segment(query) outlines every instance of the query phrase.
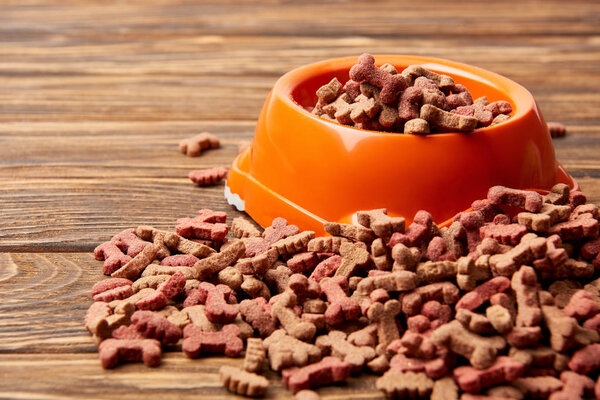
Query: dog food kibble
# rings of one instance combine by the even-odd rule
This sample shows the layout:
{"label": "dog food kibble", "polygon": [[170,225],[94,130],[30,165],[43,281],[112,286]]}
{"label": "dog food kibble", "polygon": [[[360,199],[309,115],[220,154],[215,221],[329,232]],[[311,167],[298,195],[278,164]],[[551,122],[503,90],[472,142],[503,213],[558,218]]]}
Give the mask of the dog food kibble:
{"label": "dog food kibble", "polygon": [[[467,87],[454,81],[451,77],[436,73],[418,65],[410,65],[399,74],[394,66],[387,64],[377,67],[373,55],[363,53],[349,72],[350,79],[343,86],[336,77],[316,91],[317,102],[311,112],[322,118],[362,129],[411,134],[425,134],[447,132],[471,132],[478,128],[499,124],[510,118],[512,108],[509,102],[501,100],[490,103],[485,96],[474,100]],[[549,130],[559,135],[561,131],[549,123]]]}
{"label": "dog food kibble", "polygon": [[214,135],[207,132],[204,132],[189,138],[183,139],[179,144],[179,148],[182,153],[188,156],[192,157],[196,157],[200,155],[204,150],[217,148],[220,147],[220,142],[218,138]]}
{"label": "dog food kibble", "polygon": [[214,185],[222,181],[226,176],[228,172],[227,168],[217,167],[205,169],[199,170],[193,170],[189,172],[188,176],[191,181],[200,186],[209,186]]}
{"label": "dog food kibble", "polygon": [[[113,276],[94,285],[91,294],[94,301],[86,314],[85,326],[99,347],[101,365],[113,369],[120,362],[142,361],[152,367],[160,364],[162,348],[178,342],[190,359],[214,354],[239,357],[238,366],[221,367],[220,376],[224,388],[244,396],[263,396],[270,382],[262,376],[264,363],[281,374],[284,384],[300,398],[320,398],[311,388],[343,381],[366,370],[379,375],[375,386],[391,398],[474,399],[588,399],[600,395],[600,327],[600,248],[598,207],[587,203],[584,195],[557,184],[547,195],[495,186],[488,191],[487,198],[473,203],[472,211],[459,213],[450,226],[438,229],[429,213],[419,210],[407,227],[403,218],[389,216],[385,209],[358,211],[355,224],[326,223],[325,229],[333,236],[317,237],[278,217],[262,234],[249,220],[235,219],[230,234],[225,213],[202,209],[196,217],[177,220],[177,234],[146,227],[123,231],[96,249],[96,258],[104,261],[103,273]],[[457,115],[470,114],[482,122],[507,111],[507,103],[471,101],[464,88],[447,77],[414,66],[397,75],[389,66],[377,69],[370,58],[364,57],[352,77],[362,89],[371,91],[379,108],[403,101],[403,94],[415,87],[432,91],[424,97],[440,105],[439,93],[446,94],[446,104],[459,105]],[[323,104],[348,89],[335,80],[318,93]],[[403,85],[399,81],[410,85],[395,98],[388,93]],[[194,241],[207,240],[219,251]]]}

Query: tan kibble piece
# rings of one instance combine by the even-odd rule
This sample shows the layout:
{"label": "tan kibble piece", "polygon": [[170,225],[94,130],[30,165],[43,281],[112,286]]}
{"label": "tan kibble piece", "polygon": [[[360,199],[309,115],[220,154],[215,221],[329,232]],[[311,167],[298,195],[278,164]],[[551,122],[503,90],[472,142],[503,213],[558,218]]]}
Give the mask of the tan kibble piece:
{"label": "tan kibble piece", "polygon": [[324,314],[327,308],[327,303],[324,301],[320,299],[309,299],[304,302],[302,306],[303,308],[303,312],[305,313]]}
{"label": "tan kibble piece", "polygon": [[245,244],[241,241],[237,241],[218,253],[214,254],[206,258],[200,260],[192,267],[195,271],[195,277],[200,280],[204,280],[216,274],[236,261],[244,255],[245,251]]}
{"label": "tan kibble piece", "polygon": [[527,327],[538,326],[542,319],[542,316],[538,301],[537,277],[533,268],[526,266],[522,266],[512,277],[511,282],[511,286],[516,295],[517,309],[517,313],[516,326],[525,326]]}
{"label": "tan kibble piece", "polygon": [[370,255],[364,246],[354,243],[345,242],[340,247],[340,254],[342,257],[342,263],[335,273],[335,276],[344,276],[348,278],[356,274],[357,270],[367,265],[370,261]]}
{"label": "tan kibble piece", "polygon": [[247,293],[251,298],[263,297],[268,300],[271,296],[268,286],[261,280],[249,275],[243,275],[243,282],[240,287],[243,291]]}
{"label": "tan kibble piece", "polygon": [[328,253],[339,253],[340,247],[342,243],[350,241],[348,239],[337,236],[328,236],[326,237],[317,237],[309,241],[307,248],[307,251],[311,252]]}
{"label": "tan kibble piece", "polygon": [[269,361],[271,368],[276,371],[280,371],[281,369],[295,366],[300,367],[317,361],[321,359],[321,350],[315,345],[303,342],[291,336],[287,335],[283,328],[275,331],[262,342],[267,352]]}
{"label": "tan kibble piece", "polygon": [[296,304],[296,296],[292,291],[287,291],[278,296],[279,297],[271,307],[271,313],[273,317],[277,319],[288,334],[300,340],[310,340],[316,335],[316,328],[314,324],[300,319],[293,309]]}
{"label": "tan kibble piece", "polygon": [[133,310],[135,310],[135,303],[144,298],[154,293],[156,291],[151,288],[143,288],[129,297],[125,299],[119,300],[115,300],[109,303],[109,307],[110,306],[114,313],[122,313],[124,309],[128,309],[133,306]]}
{"label": "tan kibble piece", "polygon": [[500,114],[493,118],[491,125],[496,125],[501,123],[509,119],[510,119],[510,115],[504,114]]}
{"label": "tan kibble piece", "polygon": [[491,273],[488,265],[475,262],[472,258],[467,256],[459,258],[457,262],[457,271],[456,280],[458,285],[462,290],[469,291],[474,290],[478,282],[491,278]]}
{"label": "tan kibble piece", "polygon": [[379,67],[382,71],[386,72],[392,75],[394,75],[398,73],[398,70],[392,65],[388,63],[385,63]]}
{"label": "tan kibble piece", "polygon": [[264,395],[269,386],[269,382],[265,377],[252,373],[244,371],[236,367],[230,366],[222,366],[219,371],[220,379],[224,387],[230,391],[244,396],[259,397]]}
{"label": "tan kibble piece", "polygon": [[495,330],[502,334],[506,333],[513,329],[513,324],[510,312],[505,308],[500,305],[492,305],[486,309],[486,316]]}
{"label": "tan kibble piece", "polygon": [[171,250],[175,250],[185,254],[189,254],[201,259],[206,257],[216,252],[215,250],[210,247],[203,244],[192,241],[185,238],[175,233],[171,232],[166,232],[163,241]]}
{"label": "tan kibble piece", "polygon": [[348,335],[348,342],[357,346],[369,346],[374,348],[377,343],[377,324],[371,324],[363,328],[353,332]]}
{"label": "tan kibble piece", "polygon": [[334,101],[340,94],[343,86],[335,76],[329,83],[320,87],[316,92],[318,98],[320,103],[324,104],[328,104]]}
{"label": "tan kibble piece", "polygon": [[406,80],[409,85],[413,83],[416,78],[423,76],[435,82],[438,87],[442,90],[451,90],[455,85],[454,81],[449,75],[438,74],[423,67],[419,65],[410,65],[404,69],[401,74]]}
{"label": "tan kibble piece", "polygon": [[426,398],[432,392],[434,383],[425,373],[405,372],[401,372],[393,369],[388,371],[381,377],[377,379],[376,384],[377,389],[383,391],[388,398],[393,398],[400,399],[411,398],[415,399],[420,398]]}
{"label": "tan kibble piece", "polygon": [[238,218],[233,219],[231,226],[231,231],[237,238],[256,237],[260,237],[261,233],[255,226],[252,222],[245,218],[241,217],[236,217]]}
{"label": "tan kibble piece", "polygon": [[276,249],[281,256],[289,256],[297,253],[306,251],[308,244],[315,236],[315,232],[311,231],[304,231],[295,235],[287,237],[288,238],[281,239],[273,244],[272,248]]}
{"label": "tan kibble piece", "polygon": [[437,380],[434,382],[433,389],[430,399],[433,400],[459,400],[458,387],[452,377],[447,376]]}
{"label": "tan kibble piece", "polygon": [[191,323],[198,326],[205,332],[215,332],[220,330],[221,324],[214,323],[208,320],[206,316],[205,309],[205,305],[194,305],[196,306],[187,307],[182,309],[182,312],[186,314],[188,318]]}
{"label": "tan kibble piece", "polygon": [[444,240],[447,248],[457,259],[467,253],[467,247],[464,242],[466,241],[466,231],[463,225],[458,221],[454,221],[450,226],[442,228],[440,231],[440,234]]}
{"label": "tan kibble piece", "polygon": [[510,383],[520,390],[524,395],[529,396],[526,398],[547,398],[552,393],[559,390],[563,387],[563,383],[558,378],[551,376],[539,376],[535,377],[528,377],[518,378]]}
{"label": "tan kibble piece", "polygon": [[556,351],[563,352],[577,346],[581,347],[592,343],[600,341],[600,336],[597,331],[590,329],[583,328],[578,324],[576,319],[566,316],[560,309],[555,306],[549,305],[544,305],[543,302],[541,307],[546,326],[550,332],[550,346]]}
{"label": "tan kibble piece", "polygon": [[570,187],[564,183],[560,183],[555,185],[551,188],[550,192],[543,197],[545,203],[549,203],[557,205],[565,205],[569,203],[569,199]]}
{"label": "tan kibble piece", "polygon": [[258,373],[262,370],[264,361],[266,360],[266,353],[264,348],[262,339],[258,338],[248,338],[246,350],[243,367],[244,370],[249,372]]}
{"label": "tan kibble piece", "polygon": [[400,338],[398,327],[396,323],[396,317],[401,311],[401,304],[398,300],[392,299],[383,304],[375,302],[368,308],[367,315],[370,321],[377,324],[378,345],[376,351],[379,355],[383,354],[391,342]]}
{"label": "tan kibble piece", "polygon": [[275,264],[279,256],[278,249],[276,248],[272,248],[267,251],[263,253],[258,254],[252,257],[244,258],[239,259],[235,265],[235,268],[239,270],[242,274],[247,275],[261,275]]}
{"label": "tan kibble piece", "polygon": [[141,289],[148,288],[156,289],[160,284],[168,280],[172,275],[157,275],[143,276],[137,279],[132,285],[132,289],[134,293],[139,292]]}
{"label": "tan kibble piece", "polygon": [[199,134],[192,137],[186,138],[180,141],[179,146],[180,151],[188,156],[193,157],[199,156],[204,150],[208,149],[217,148],[220,146],[220,142],[217,136],[207,132],[203,132]]}
{"label": "tan kibble piece", "polygon": [[398,271],[387,274],[367,277],[363,279],[358,283],[356,291],[357,291],[361,294],[367,295],[376,289],[383,289],[389,292],[403,292],[412,290],[416,288],[418,284],[417,276],[414,272],[406,271]]}
{"label": "tan kibble piece", "polygon": [[477,126],[478,121],[476,118],[448,112],[441,109],[430,104],[426,104],[421,107],[420,114],[420,118],[426,120],[430,126],[436,127],[446,131],[452,132],[456,131],[461,132],[466,132],[474,130]]}
{"label": "tan kibble piece", "polygon": [[527,264],[538,258],[542,258],[546,253],[547,247],[547,243],[545,238],[539,237],[533,233],[528,233],[522,237],[520,243],[507,252],[502,254],[495,254],[489,258],[490,269],[494,275],[498,275],[510,277],[522,265]]}
{"label": "tan kibble piece", "polygon": [[364,364],[375,357],[375,351],[372,347],[364,346],[357,346],[348,342],[346,333],[334,330],[325,335],[317,337],[315,344],[321,349],[324,354],[329,354],[335,357],[337,357],[350,364],[353,371],[358,372],[363,369]]}
{"label": "tan kibble piece", "polygon": [[[486,395],[495,398],[505,399],[522,400],[525,398],[523,392],[515,386],[505,385],[501,385],[499,386],[493,387],[487,390]],[[510,383],[514,384],[515,380]]]}
{"label": "tan kibble piece", "polygon": [[380,375],[384,373],[390,368],[389,361],[386,355],[382,354],[373,359],[367,363],[367,368],[372,372],[376,374]]}
{"label": "tan kibble piece", "polygon": [[154,244],[146,245],[143,250],[126,264],[111,274],[112,278],[124,278],[132,280],[137,279],[146,267],[155,260],[158,249]]}
{"label": "tan kibble piece", "polygon": [[177,307],[171,305],[167,305],[161,310],[154,312],[157,314],[166,318],[170,322],[182,329],[188,324],[191,323],[186,313],[177,309]]}
{"label": "tan kibble piece", "polygon": [[393,261],[390,252],[383,239],[381,238],[377,238],[372,242],[371,247],[371,254],[373,262],[377,269],[382,270],[391,270]]}
{"label": "tan kibble piece", "polygon": [[136,235],[143,240],[153,242],[156,247],[157,245],[157,258],[162,259],[169,256],[170,252],[168,248],[164,242],[165,232],[156,229],[151,226],[142,225],[137,227],[135,231]]}
{"label": "tan kibble piece", "polygon": [[459,309],[456,313],[456,320],[460,321],[462,325],[471,331],[478,334],[489,334],[493,332],[493,327],[487,316],[482,315],[466,309]]}
{"label": "tan kibble piece", "polygon": [[430,134],[430,129],[429,123],[427,120],[420,118],[414,118],[405,122],[404,126],[403,133],[408,134]]}
{"label": "tan kibble piece", "polygon": [[365,227],[357,225],[343,224],[335,222],[328,222],[324,224],[325,231],[330,234],[334,236],[340,236],[348,239],[353,240],[364,242],[370,242],[374,240],[376,236],[372,230]]}
{"label": "tan kibble piece", "polygon": [[540,212],[538,213],[522,212],[517,215],[518,223],[525,226],[530,230],[537,232],[548,232],[553,224],[558,222],[567,220],[571,212],[571,207],[567,205],[556,205],[549,203],[544,203]]}
{"label": "tan kibble piece", "polygon": [[264,282],[270,287],[272,291],[277,293],[281,293],[286,290],[290,277],[293,273],[289,267],[284,263],[276,263],[274,267],[266,271],[263,277]]}
{"label": "tan kibble piece", "polygon": [[178,272],[182,273],[186,279],[194,279],[194,272],[191,267],[183,266],[168,266],[152,264],[145,268],[141,275],[143,277],[147,277],[157,275],[173,275]]}
{"label": "tan kibble piece", "polygon": [[104,302],[94,302],[86,312],[85,321],[85,328],[93,335],[95,343],[98,343],[102,340],[111,336],[112,331],[110,330],[106,319],[112,314],[112,311],[108,304]]}
{"label": "tan kibble piece", "polygon": [[185,284],[184,291],[186,295],[187,296],[191,290],[196,289],[198,288],[201,282],[199,280],[193,279],[188,279]]}
{"label": "tan kibble piece", "polygon": [[377,209],[366,211],[358,211],[356,214],[358,223],[363,226],[370,229],[379,237],[385,238],[390,237],[393,233],[398,232],[403,233],[405,228],[405,219],[401,217],[392,217],[387,214],[387,209],[383,208],[381,209]]}
{"label": "tan kibble piece", "polygon": [[392,258],[394,261],[393,270],[412,271],[414,272],[419,262],[421,257],[421,253],[419,249],[415,247],[408,247],[401,243],[398,243],[393,246],[391,254]]}
{"label": "tan kibble piece", "polygon": [[374,99],[377,109],[381,110],[377,119],[380,125],[384,127],[390,127],[394,126],[398,119],[398,108],[392,104],[387,104],[382,101],[380,97],[381,89],[377,88],[378,87],[372,85],[367,82],[360,83],[360,90],[362,94],[368,98]]}
{"label": "tan kibble piece", "polygon": [[457,262],[451,261],[426,261],[426,262],[419,264],[416,269],[416,273],[418,278],[421,283],[432,283],[452,279],[456,277],[457,271]]}
{"label": "tan kibble piece", "polygon": [[439,346],[443,346],[458,354],[470,360],[472,366],[478,369],[484,369],[489,367],[494,363],[497,353],[505,348],[506,342],[501,336],[483,337],[468,331],[459,321],[456,320],[438,327],[432,334],[430,338],[433,343]]}
{"label": "tan kibble piece", "polygon": [[240,290],[241,286],[243,282],[243,276],[241,272],[235,267],[231,266],[232,267],[227,267],[219,272],[217,276],[218,276],[218,283],[224,284],[228,286],[235,291]]}

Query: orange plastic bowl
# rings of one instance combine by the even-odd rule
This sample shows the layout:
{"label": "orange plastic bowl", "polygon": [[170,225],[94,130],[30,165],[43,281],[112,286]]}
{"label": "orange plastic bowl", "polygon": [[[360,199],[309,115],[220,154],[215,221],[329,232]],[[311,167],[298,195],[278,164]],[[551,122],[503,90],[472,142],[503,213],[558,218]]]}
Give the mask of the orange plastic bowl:
{"label": "orange plastic bowl", "polygon": [[479,129],[470,134],[450,133],[419,136],[361,130],[325,120],[313,115],[304,108],[316,104],[316,90],[336,76],[342,83],[349,79],[349,70],[356,62],[356,57],[329,60],[300,67],[289,72],[278,80],[268,97],[260,115],[252,144],[235,159],[230,169],[225,190],[226,200],[264,226],[268,226],[275,217],[281,216],[300,227],[322,233],[324,221],[350,222],[355,211],[386,207],[390,215],[407,217],[407,222],[421,209],[431,212],[436,221],[442,222],[469,207],[472,201],[486,197],[488,188],[495,185],[546,190],[558,183],[565,183],[575,189],[576,183],[556,161],[553,145],[543,117],[532,95],[522,86],[502,76],[473,66],[440,59],[395,55],[375,55],[378,65],[389,63],[401,70],[410,64],[419,64],[433,71],[449,75],[469,89],[474,98],[486,95],[490,101],[507,100],[512,104],[513,112],[509,120],[498,125]]}

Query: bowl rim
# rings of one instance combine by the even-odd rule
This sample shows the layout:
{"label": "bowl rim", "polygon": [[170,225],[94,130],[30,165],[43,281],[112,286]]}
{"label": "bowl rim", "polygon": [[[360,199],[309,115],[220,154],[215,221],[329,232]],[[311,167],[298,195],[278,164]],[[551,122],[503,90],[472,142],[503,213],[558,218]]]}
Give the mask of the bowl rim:
{"label": "bowl rim", "polygon": [[[411,55],[389,54],[374,54],[378,66],[387,63],[394,65],[400,65],[402,60],[412,60],[406,65],[417,64],[438,73],[462,76],[466,78],[479,80],[488,85],[493,86],[504,94],[513,107],[513,111],[509,119],[498,124],[476,129],[471,132],[447,132],[422,135],[404,134],[400,132],[391,132],[362,129],[321,118],[311,113],[293,99],[292,93],[295,89],[312,76],[320,75],[346,68],[348,69],[357,62],[358,56],[352,56],[322,60],[297,67],[286,73],[278,79],[273,88],[273,94],[280,98],[286,105],[300,111],[304,116],[326,124],[332,124],[343,130],[347,130],[353,133],[360,132],[367,135],[385,135],[402,138],[426,137],[432,140],[451,137],[458,135],[470,135],[479,133],[494,134],[501,134],[499,127],[504,127],[512,122],[517,122],[524,117],[532,108],[539,114],[533,95],[522,85],[506,77],[491,71],[472,65],[441,58]],[[506,91],[510,89],[510,94]]]}

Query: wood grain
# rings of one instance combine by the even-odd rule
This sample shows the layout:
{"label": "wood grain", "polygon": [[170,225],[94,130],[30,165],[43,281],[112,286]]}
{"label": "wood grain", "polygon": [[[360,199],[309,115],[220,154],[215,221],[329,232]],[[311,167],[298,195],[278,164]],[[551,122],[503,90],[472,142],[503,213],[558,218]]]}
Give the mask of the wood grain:
{"label": "wood grain", "polygon": [[[145,0],[124,1],[86,0],[4,0],[0,8],[0,398],[148,398],[235,398],[218,385],[218,366],[242,361],[216,357],[192,361],[179,352],[168,353],[161,368],[151,369],[132,363],[107,372],[101,369],[94,346],[82,323],[92,285],[103,277],[91,253],[95,246],[125,228],[145,223],[172,230],[176,218],[193,215],[202,206],[229,212],[229,220],[238,215],[223,199],[223,186],[199,189],[186,179],[189,169],[230,165],[239,141],[252,138],[256,119],[268,92],[278,77],[297,66],[331,57],[357,55],[363,52],[436,56],[472,64],[500,73],[520,83],[533,93],[546,119],[567,123],[569,136],[554,140],[558,161],[577,179],[590,200],[600,204],[600,3],[595,0],[474,2],[358,0],[255,1]],[[383,398],[374,388],[374,376],[365,375],[318,391],[325,399],[360,399]],[[205,130],[218,134],[223,146],[198,158],[183,157],[177,150],[178,140]],[[275,373],[268,373],[272,385],[267,398],[291,398]]]}

